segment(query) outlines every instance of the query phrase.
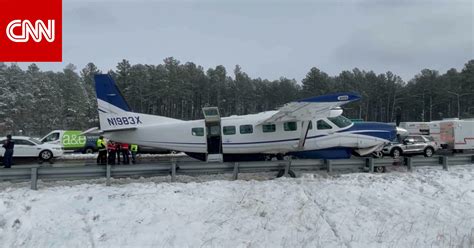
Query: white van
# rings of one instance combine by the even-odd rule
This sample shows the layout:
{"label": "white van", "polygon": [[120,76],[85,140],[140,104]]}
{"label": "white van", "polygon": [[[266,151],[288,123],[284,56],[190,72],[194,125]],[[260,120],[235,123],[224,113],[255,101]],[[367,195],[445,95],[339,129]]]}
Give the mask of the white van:
{"label": "white van", "polygon": [[60,146],[65,150],[72,151],[79,151],[87,153],[91,153],[96,151],[96,141],[99,136],[93,135],[83,135],[82,131],[74,130],[54,130],[49,133],[40,139],[41,142],[50,144],[54,144]]}

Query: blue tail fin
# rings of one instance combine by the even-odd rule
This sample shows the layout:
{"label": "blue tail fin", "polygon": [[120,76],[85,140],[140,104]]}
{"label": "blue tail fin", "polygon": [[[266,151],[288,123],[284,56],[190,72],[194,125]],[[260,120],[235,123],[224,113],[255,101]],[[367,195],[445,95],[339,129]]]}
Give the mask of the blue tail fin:
{"label": "blue tail fin", "polygon": [[[95,76],[95,83],[97,98],[118,108],[124,111],[130,112],[131,109],[118,88],[111,76],[107,74],[99,74]],[[101,108],[99,103],[99,111],[104,112],[105,110]]]}
{"label": "blue tail fin", "polygon": [[115,131],[120,131],[134,129],[148,125],[154,124],[153,125],[172,122],[178,122],[182,121],[166,117],[151,115],[132,112],[131,109],[125,100],[111,76],[106,74],[100,74],[95,76],[95,81],[99,116],[100,128],[101,130],[110,132]]}

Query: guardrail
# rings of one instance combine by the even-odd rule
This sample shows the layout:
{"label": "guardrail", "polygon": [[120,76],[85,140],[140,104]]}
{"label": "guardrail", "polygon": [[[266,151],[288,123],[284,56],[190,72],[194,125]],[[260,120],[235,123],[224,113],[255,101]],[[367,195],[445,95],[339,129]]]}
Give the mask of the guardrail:
{"label": "guardrail", "polygon": [[234,180],[238,179],[239,173],[273,172],[279,172],[279,176],[295,176],[294,171],[306,171],[325,170],[328,172],[347,169],[352,170],[356,169],[368,172],[383,171],[388,167],[395,166],[406,165],[409,172],[416,166],[430,166],[437,165],[448,171],[449,166],[456,165],[474,163],[474,155],[466,155],[453,157],[443,156],[427,158],[421,157],[406,157],[402,160],[385,158],[381,159],[365,158],[359,158],[332,160],[289,160],[271,161],[220,163],[211,163],[190,161],[184,162],[179,162],[173,159],[171,163],[150,165],[101,165],[69,167],[41,167],[0,169],[0,181],[31,181],[31,189],[36,190],[38,179],[45,180],[66,180],[85,179],[106,178],[106,186],[110,185],[110,178],[115,178],[135,176],[164,176],[171,175],[171,180],[175,181],[177,175],[195,175],[225,173],[231,173]]}

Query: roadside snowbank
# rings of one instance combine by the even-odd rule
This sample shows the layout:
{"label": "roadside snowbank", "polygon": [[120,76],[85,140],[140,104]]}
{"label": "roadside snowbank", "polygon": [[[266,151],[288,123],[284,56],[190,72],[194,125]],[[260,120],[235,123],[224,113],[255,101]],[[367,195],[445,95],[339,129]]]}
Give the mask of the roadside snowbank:
{"label": "roadside snowbank", "polygon": [[0,247],[239,247],[469,247],[474,245],[474,165],[452,167],[447,171],[429,167],[419,168],[411,173],[364,174],[360,173],[331,176],[324,174],[307,174],[297,179],[283,179],[263,181],[218,181],[179,183],[156,183],[144,178],[141,183],[117,184],[107,187],[102,184],[88,184],[48,187],[33,191],[27,188],[7,187],[0,191]]}

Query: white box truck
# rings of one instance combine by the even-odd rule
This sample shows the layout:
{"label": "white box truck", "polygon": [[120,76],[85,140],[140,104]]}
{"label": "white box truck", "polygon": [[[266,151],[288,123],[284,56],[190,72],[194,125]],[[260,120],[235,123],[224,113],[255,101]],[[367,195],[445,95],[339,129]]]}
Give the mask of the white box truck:
{"label": "white box truck", "polygon": [[433,138],[436,142],[442,146],[445,146],[440,136],[441,131],[440,126],[440,122],[442,121],[433,121],[431,122],[402,122],[400,123],[400,127],[405,129],[412,135],[424,135],[433,137]]}

